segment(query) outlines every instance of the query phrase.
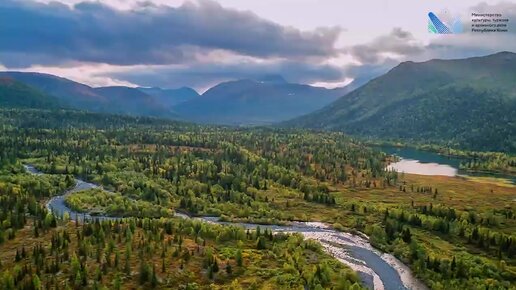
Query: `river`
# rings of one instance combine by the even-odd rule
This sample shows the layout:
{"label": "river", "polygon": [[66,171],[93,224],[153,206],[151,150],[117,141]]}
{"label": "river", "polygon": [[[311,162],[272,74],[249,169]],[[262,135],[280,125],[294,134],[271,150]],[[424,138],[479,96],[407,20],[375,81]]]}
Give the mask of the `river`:
{"label": "river", "polygon": [[[325,251],[354,270],[357,271],[364,285],[371,289],[378,290],[395,290],[420,289],[424,290],[429,289],[424,284],[414,277],[409,268],[392,255],[378,251],[371,246],[366,237],[334,230],[327,224],[316,222],[293,222],[288,225],[281,226],[275,225],[260,225],[248,223],[235,223],[219,221],[219,217],[191,217],[185,214],[175,213],[178,218],[191,218],[210,223],[241,226],[247,229],[254,229],[259,226],[263,229],[268,228],[274,232],[299,233],[306,238],[319,241]],[[88,214],[76,212],[69,208],[65,202],[66,196],[72,193],[93,188],[100,188],[99,186],[76,178],[76,186],[60,195],[54,197],[47,202],[47,208],[59,216],[63,216],[66,212],[72,220],[81,222],[85,220],[115,220],[121,218],[104,216],[92,216]],[[28,172],[34,174],[43,174],[31,165],[23,165]]]}

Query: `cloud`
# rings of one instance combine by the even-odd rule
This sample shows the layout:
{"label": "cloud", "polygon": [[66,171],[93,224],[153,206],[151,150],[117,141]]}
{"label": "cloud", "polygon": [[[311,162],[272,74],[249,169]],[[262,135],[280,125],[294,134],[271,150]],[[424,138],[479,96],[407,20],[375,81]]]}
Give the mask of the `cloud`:
{"label": "cloud", "polygon": [[474,6],[469,9],[469,13],[475,12],[478,13],[500,13],[505,18],[509,19],[507,32],[502,32],[480,33],[471,31],[471,16],[464,21],[465,33],[453,35],[450,37],[437,37],[430,42],[425,48],[426,57],[443,58],[459,58],[490,54],[502,51],[509,51],[516,52],[516,3],[511,3],[503,2],[493,5],[482,3]]}
{"label": "cloud", "polygon": [[359,83],[363,83],[369,80],[385,73],[390,69],[398,64],[402,61],[410,59],[413,60],[423,55],[426,48],[424,44],[416,39],[411,33],[400,28],[396,27],[391,30],[388,34],[379,36],[369,42],[348,47],[343,49],[356,61],[344,66],[344,74],[348,77],[355,79]]}
{"label": "cloud", "polygon": [[[493,5],[483,3],[470,7],[463,17],[464,33],[449,35],[435,35],[426,43],[417,40],[411,33],[400,28],[394,28],[389,34],[378,37],[366,43],[348,47],[344,50],[354,58],[358,63],[350,64],[345,67],[345,76],[361,79],[369,79],[380,75],[386,72],[391,68],[403,61],[426,61],[432,59],[450,59],[471,57],[491,54],[502,51],[516,51],[516,20],[516,3],[503,2]],[[471,12],[484,13],[501,13],[504,17],[509,19],[509,28],[507,33],[477,33],[471,31]]]}
{"label": "cloud", "polygon": [[34,64],[58,64],[70,61],[78,61],[122,65],[145,64],[176,64],[196,61],[199,57],[213,50],[222,50],[241,55],[263,58],[307,59],[311,58],[324,59],[339,54],[334,45],[341,30],[337,27],[305,31],[283,26],[259,17],[253,13],[224,8],[217,3],[209,0],[202,0],[195,3],[187,2],[177,8],[149,3],[142,4],[129,10],[121,10],[96,2],[82,2],[71,6],[55,2],[45,3],[7,0],[0,3],[0,62],[7,66],[28,66]]}
{"label": "cloud", "polygon": [[352,64],[346,65],[343,69],[345,75],[349,77],[354,79],[358,83],[364,83],[387,72],[392,68],[400,63],[400,61],[390,58],[386,58],[382,62],[373,64]]}
{"label": "cloud", "polygon": [[387,35],[380,36],[366,44],[361,44],[352,46],[347,49],[348,53],[352,55],[358,61],[363,64],[373,64],[382,62],[391,55],[405,57],[421,53],[424,49],[424,45],[416,40],[411,33],[400,28],[395,28]]}
{"label": "cloud", "polygon": [[[75,64],[70,64],[66,66],[39,66],[39,65],[15,69],[16,71],[29,72],[37,72],[50,74],[67,78],[77,82],[89,85],[94,87],[109,86],[124,86],[135,87],[138,85],[108,76],[105,74],[109,72],[111,73],[120,72],[131,70],[141,70],[146,68],[143,66],[116,66],[105,64],[87,64],[77,63]],[[8,70],[0,65],[0,71]]]}
{"label": "cloud", "polygon": [[[0,0],[0,64],[9,69],[18,69],[46,71],[94,85],[115,84],[173,87],[186,85],[202,89],[222,81],[246,78],[258,78],[267,74],[282,74],[288,81],[306,83],[341,83],[351,78],[363,80],[378,76],[404,60],[423,61],[434,58],[460,58],[489,54],[503,50],[516,51],[516,7],[516,3],[479,4],[464,12],[465,33],[457,35],[427,35],[424,43],[404,28],[394,28],[388,33],[361,44],[349,45],[354,36],[339,41],[350,46],[343,48],[336,47],[336,41],[342,30],[338,27],[322,28],[305,31],[275,23],[250,12],[228,9],[210,0],[201,0],[180,4],[175,0],[176,6],[170,7],[171,0],[161,1],[117,0],[101,1],[112,5],[76,0],[58,0],[67,4],[45,0],[32,1],[28,0]],[[475,35],[468,30],[469,12],[501,12],[510,19],[510,33]],[[122,8],[112,3],[128,4]]]}

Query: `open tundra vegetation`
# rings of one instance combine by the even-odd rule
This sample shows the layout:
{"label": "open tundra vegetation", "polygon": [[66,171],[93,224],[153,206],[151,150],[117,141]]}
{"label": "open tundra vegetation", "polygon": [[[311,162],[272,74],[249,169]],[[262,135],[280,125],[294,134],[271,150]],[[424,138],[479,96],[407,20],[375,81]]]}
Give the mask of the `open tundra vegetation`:
{"label": "open tundra vegetation", "polygon": [[[60,110],[4,109],[0,111],[0,289],[361,289],[365,287],[358,274],[326,253],[316,241],[304,239],[302,235],[275,233],[267,229],[246,230],[238,226],[225,226],[175,217],[174,212],[195,216],[216,216],[225,221],[267,224],[287,224],[293,221],[321,221],[340,231],[364,232],[376,248],[393,254],[410,267],[415,276],[432,289],[516,289],[516,186],[490,179],[402,174],[384,170],[391,157],[341,133],[283,129],[250,128],[246,129],[196,125],[146,117],[133,117]],[[76,178],[98,184],[99,188],[73,192],[64,196],[64,203],[74,211],[121,218],[113,220],[76,222],[68,215],[53,215],[46,206],[47,201],[75,186]],[[23,164],[31,164],[45,174],[31,174],[24,169]]]}

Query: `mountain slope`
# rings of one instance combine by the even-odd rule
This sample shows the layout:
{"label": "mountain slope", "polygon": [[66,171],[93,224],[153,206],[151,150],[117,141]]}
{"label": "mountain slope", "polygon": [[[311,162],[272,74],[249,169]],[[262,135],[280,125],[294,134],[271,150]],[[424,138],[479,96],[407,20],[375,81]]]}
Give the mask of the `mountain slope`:
{"label": "mountain slope", "polygon": [[135,115],[158,116],[163,116],[161,117],[171,116],[170,112],[152,96],[146,94],[135,88],[120,86],[111,86],[109,87],[104,87],[94,88],[94,92],[106,98],[111,105],[112,103],[114,107],[108,112]]}
{"label": "mountain slope", "polygon": [[10,78],[0,77],[0,108],[33,108],[54,109],[60,107],[59,102],[55,97],[47,95],[31,87]]}
{"label": "mountain slope", "polygon": [[90,87],[86,85],[63,78],[48,74],[28,72],[0,72],[0,77],[10,77],[33,87],[41,91],[56,97],[63,102],[73,107],[87,110],[98,111],[107,105],[107,101],[106,98],[98,94]]}
{"label": "mountain slope", "polygon": [[12,78],[31,86],[47,94],[57,97],[61,103],[66,104],[73,108],[97,112],[152,116],[169,117],[174,117],[174,115],[154,98],[136,89],[127,87],[117,87],[95,88],[67,79],[48,74],[28,72],[0,72],[0,77],[5,77]]}
{"label": "mountain slope", "polygon": [[156,87],[148,88],[139,87],[138,89],[146,94],[154,97],[162,104],[167,108],[171,108],[175,105],[185,102],[199,96],[197,92],[191,88],[187,87],[184,87],[176,89],[164,89]]}
{"label": "mountain slope", "polygon": [[516,53],[502,52],[493,55],[457,60],[433,60],[421,63],[407,62],[400,64],[384,75],[373,80],[320,110],[284,123],[288,126],[322,129],[340,130],[352,134],[367,136],[424,141],[430,140],[443,142],[450,141],[452,145],[480,150],[489,150],[516,151],[516,114]]}
{"label": "mountain slope", "polygon": [[320,108],[346,93],[346,88],[332,90],[306,85],[288,83],[279,78],[269,78],[260,81],[252,80],[241,80],[225,82],[213,87],[200,96],[191,100],[175,106],[174,111],[184,118],[195,122],[238,125],[245,124],[267,124],[286,120]]}

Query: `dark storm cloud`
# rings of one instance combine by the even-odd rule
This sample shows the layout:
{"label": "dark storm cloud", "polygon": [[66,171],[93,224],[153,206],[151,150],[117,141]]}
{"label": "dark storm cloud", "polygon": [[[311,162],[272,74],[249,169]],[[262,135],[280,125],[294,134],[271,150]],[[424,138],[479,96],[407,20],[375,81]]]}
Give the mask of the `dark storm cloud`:
{"label": "dark storm cloud", "polygon": [[157,86],[171,88],[182,86],[188,86],[196,88],[205,88],[223,81],[241,79],[259,79],[266,75],[282,75],[287,81],[297,83],[310,83],[318,81],[325,81],[334,82],[342,80],[344,77],[342,68],[336,66],[326,65],[316,65],[308,63],[288,61],[275,61],[275,62],[220,64],[211,63],[197,64],[185,66],[169,66],[149,68],[143,71],[139,70],[132,70],[127,72],[115,73],[111,73],[106,76],[118,79],[122,79],[143,86]]}
{"label": "dark storm cloud", "polygon": [[195,4],[188,2],[179,7],[159,6],[147,3],[128,11],[119,10],[96,2],[83,2],[72,7],[57,3],[46,4],[27,1],[2,0],[0,4],[0,61],[8,66],[38,64],[57,64],[67,61],[79,61],[96,62],[121,65],[142,64],[160,64],[183,63],[193,61],[199,56],[213,50],[225,50],[235,54],[263,58],[277,58],[300,59],[316,58],[323,59],[338,54],[334,44],[340,32],[340,28],[328,28],[307,32],[283,26],[261,18],[253,13],[227,9],[212,1],[203,0]]}

